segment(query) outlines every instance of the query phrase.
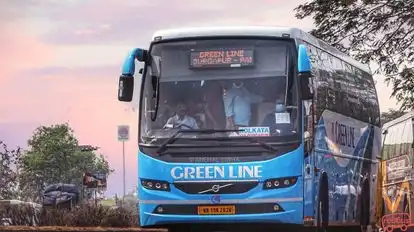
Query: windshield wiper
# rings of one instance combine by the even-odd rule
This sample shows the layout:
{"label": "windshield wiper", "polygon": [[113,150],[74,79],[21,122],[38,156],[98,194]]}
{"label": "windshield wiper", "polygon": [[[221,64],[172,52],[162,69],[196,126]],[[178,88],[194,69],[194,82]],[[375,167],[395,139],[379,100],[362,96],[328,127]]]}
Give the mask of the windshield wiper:
{"label": "windshield wiper", "polygon": [[156,151],[157,154],[158,152],[161,156],[166,149],[168,144],[170,144],[174,143],[176,138],[180,135],[184,133],[206,134],[222,133],[229,132],[241,132],[244,130],[237,130],[223,129],[219,130],[213,129],[180,129],[175,133],[166,141],[162,144],[160,146]]}
{"label": "windshield wiper", "polygon": [[267,143],[256,139],[255,138],[251,138],[247,137],[248,138],[239,138],[241,139],[245,139],[253,143],[256,143],[262,147],[268,150],[268,151],[275,152],[275,153],[279,151],[278,150],[270,145],[270,144]]}
{"label": "windshield wiper", "polygon": [[254,138],[248,137],[239,137],[233,138],[235,137],[231,137],[229,138],[218,138],[218,140],[222,141],[237,140],[247,140],[252,143],[255,143],[268,150],[269,151],[273,152],[277,152],[278,150],[269,144],[265,142],[263,142]]}

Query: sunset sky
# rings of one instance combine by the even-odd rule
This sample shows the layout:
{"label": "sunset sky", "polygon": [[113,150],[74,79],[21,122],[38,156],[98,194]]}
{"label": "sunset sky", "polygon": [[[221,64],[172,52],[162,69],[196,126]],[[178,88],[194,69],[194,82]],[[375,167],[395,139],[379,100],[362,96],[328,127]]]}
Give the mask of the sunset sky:
{"label": "sunset sky", "polygon": [[[81,143],[100,146],[102,152],[116,171],[109,179],[107,195],[122,193],[122,162],[121,145],[117,140],[116,128],[118,124],[129,124],[133,130],[131,140],[126,144],[127,174],[127,190],[136,186],[137,176],[137,114],[131,109],[137,106],[137,102],[130,104],[117,102],[117,87],[122,61],[132,47],[148,47],[151,36],[155,30],[168,28],[194,26],[253,25],[292,26],[308,30],[312,28],[312,20],[296,20],[292,9],[306,1],[294,0],[170,0],[136,0],[132,1],[116,0],[0,0],[0,110],[0,138],[10,146],[26,146],[26,142],[36,127],[41,124],[46,125],[54,123],[67,122],[73,127]],[[379,75],[377,85],[382,112],[395,107],[395,100],[389,99],[390,92]]]}

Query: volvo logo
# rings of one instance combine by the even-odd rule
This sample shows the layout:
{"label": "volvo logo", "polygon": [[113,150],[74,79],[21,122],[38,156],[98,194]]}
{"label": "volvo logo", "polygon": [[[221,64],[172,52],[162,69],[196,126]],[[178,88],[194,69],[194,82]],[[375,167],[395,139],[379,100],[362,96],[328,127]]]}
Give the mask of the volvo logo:
{"label": "volvo logo", "polygon": [[213,185],[211,189],[213,192],[217,193],[220,189],[220,185]]}
{"label": "volvo logo", "polygon": [[215,195],[211,197],[211,202],[214,204],[219,204],[221,202],[221,198],[220,195]]}
{"label": "volvo logo", "polygon": [[210,188],[206,190],[200,191],[199,194],[201,194],[211,192],[217,193],[221,190],[220,189],[230,186],[234,185],[231,182],[230,184],[226,184],[222,185],[216,184],[214,185]]}

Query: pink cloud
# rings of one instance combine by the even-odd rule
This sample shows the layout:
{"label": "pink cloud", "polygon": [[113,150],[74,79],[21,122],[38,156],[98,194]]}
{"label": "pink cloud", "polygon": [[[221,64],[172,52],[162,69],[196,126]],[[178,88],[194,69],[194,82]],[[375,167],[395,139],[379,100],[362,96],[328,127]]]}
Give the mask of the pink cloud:
{"label": "pink cloud", "polygon": [[[118,2],[111,0],[104,1],[92,0],[85,4],[77,5],[63,11],[59,14],[51,16],[60,24],[58,28],[44,36],[45,41],[60,44],[81,44],[104,43],[125,44],[125,42],[133,44],[142,43],[148,41],[155,30],[167,28],[203,25],[213,26],[228,25],[271,25],[304,27],[308,30],[311,26],[311,22],[300,21],[294,18],[293,9],[302,2],[302,0],[284,1],[279,0],[271,1],[267,0],[247,1],[231,0],[225,1],[213,0],[208,3],[178,0],[164,1],[160,0],[148,1],[141,0],[132,2]],[[71,23],[67,23],[69,19]]]}
{"label": "pink cloud", "polygon": [[[2,23],[0,26],[1,33],[0,34],[0,51],[4,54],[0,56],[0,63],[2,68],[0,70],[0,81],[4,84],[7,79],[11,78],[19,69],[40,67],[45,64],[53,58],[53,50],[33,36],[25,32],[25,25],[21,23],[16,22],[14,23]],[[0,97],[2,96],[0,92]]]}

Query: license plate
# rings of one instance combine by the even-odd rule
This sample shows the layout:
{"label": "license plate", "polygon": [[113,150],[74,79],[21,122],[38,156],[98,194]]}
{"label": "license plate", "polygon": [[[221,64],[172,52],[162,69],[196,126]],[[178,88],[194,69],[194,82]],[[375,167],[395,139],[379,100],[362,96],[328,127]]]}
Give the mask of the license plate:
{"label": "license plate", "polygon": [[198,214],[201,215],[230,215],[235,214],[235,206],[229,205],[231,206],[198,206]]}

